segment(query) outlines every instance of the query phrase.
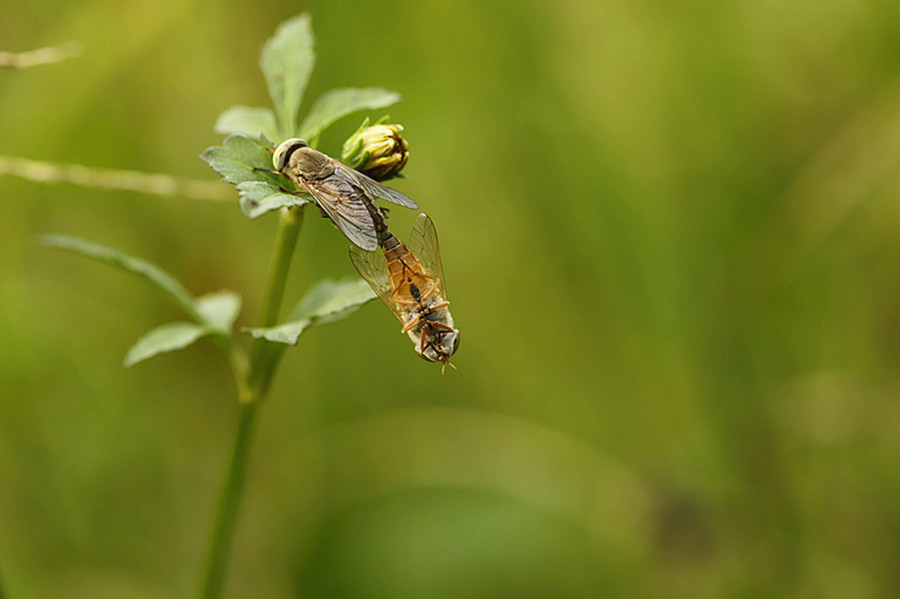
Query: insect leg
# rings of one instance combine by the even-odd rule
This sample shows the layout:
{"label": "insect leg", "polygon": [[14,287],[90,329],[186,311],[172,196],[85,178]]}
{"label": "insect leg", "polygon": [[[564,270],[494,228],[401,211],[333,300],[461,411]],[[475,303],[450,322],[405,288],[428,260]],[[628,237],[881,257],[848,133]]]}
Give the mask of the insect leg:
{"label": "insect leg", "polygon": [[[420,313],[415,319],[405,325],[401,331],[404,334],[408,332],[413,329],[416,325],[422,321],[424,314]],[[423,328],[423,335],[424,333],[424,326]]]}
{"label": "insect leg", "polygon": [[267,169],[259,167],[252,167],[252,170],[258,172],[264,172],[268,173],[282,176],[287,177],[285,173],[278,171],[270,169]]}
{"label": "insect leg", "polygon": [[421,294],[423,299],[428,297],[436,291],[440,283],[440,279],[424,272],[419,272],[406,263],[403,259],[399,260],[405,271],[407,271],[411,274],[406,276],[409,281],[411,276],[420,277],[431,281],[429,286],[425,292]]}

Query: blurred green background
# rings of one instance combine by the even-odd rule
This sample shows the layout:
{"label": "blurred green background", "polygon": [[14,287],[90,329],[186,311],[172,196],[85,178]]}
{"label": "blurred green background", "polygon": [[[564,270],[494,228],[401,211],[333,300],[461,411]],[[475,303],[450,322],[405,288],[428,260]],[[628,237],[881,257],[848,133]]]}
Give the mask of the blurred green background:
{"label": "blurred green background", "polygon": [[[311,331],[287,355],[259,419],[226,590],[228,597],[382,598],[731,597],[869,598],[900,597],[900,6],[895,0],[665,2],[650,0],[307,2],[164,0],[149,2],[11,0],[0,23],[0,50],[20,51],[79,39],[85,50],[80,58],[22,71],[0,70],[0,154],[217,180],[197,155],[222,139],[211,130],[219,113],[233,104],[270,105],[257,62],[261,45],[278,23],[306,9],[312,13],[319,57],[307,100],[332,87],[380,85],[404,95],[390,115],[406,127],[412,155],[399,189],[420,202],[437,224],[461,347],[448,374],[420,360],[383,305],[372,302],[346,321]],[[8,597],[187,597],[194,593],[237,412],[226,363],[211,341],[124,371],[124,352],[147,329],[182,316],[145,283],[97,263],[37,246],[38,235],[65,232],[119,248],[164,266],[197,294],[228,287],[246,299],[239,326],[256,320],[277,219],[246,220],[234,202],[205,202],[37,183],[0,177],[0,578]],[[352,276],[345,239],[308,210],[288,291],[289,304],[322,277]],[[362,114],[336,125],[320,147],[334,155]],[[406,236],[416,214],[395,207],[392,228]]]}

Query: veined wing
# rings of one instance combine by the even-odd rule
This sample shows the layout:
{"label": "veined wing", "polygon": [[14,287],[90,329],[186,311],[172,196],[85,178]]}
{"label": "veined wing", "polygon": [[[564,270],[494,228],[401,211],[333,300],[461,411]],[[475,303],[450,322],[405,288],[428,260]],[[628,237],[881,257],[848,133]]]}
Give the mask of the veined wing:
{"label": "veined wing", "polygon": [[439,248],[438,236],[433,222],[427,214],[420,213],[410,235],[408,244],[409,248],[427,270],[429,274],[440,279],[439,288],[445,299],[447,295]]}
{"label": "veined wing", "polygon": [[392,291],[385,258],[381,250],[370,252],[361,250],[357,247],[351,246],[349,252],[351,261],[361,276],[366,281],[376,294],[400,322],[405,323],[396,305],[389,299]]}
{"label": "veined wing", "polygon": [[372,179],[366,175],[335,161],[335,169],[345,175],[354,178],[357,182],[373,199],[378,198],[391,202],[398,205],[413,209],[418,209],[418,205],[410,198],[398,191],[384,185]]}
{"label": "veined wing", "polygon": [[373,251],[378,247],[378,240],[374,221],[367,207],[368,199],[361,194],[359,187],[353,184],[353,180],[337,170],[334,174],[324,179],[302,183],[304,187],[310,192],[319,207],[323,209],[337,227],[353,244],[364,250]]}

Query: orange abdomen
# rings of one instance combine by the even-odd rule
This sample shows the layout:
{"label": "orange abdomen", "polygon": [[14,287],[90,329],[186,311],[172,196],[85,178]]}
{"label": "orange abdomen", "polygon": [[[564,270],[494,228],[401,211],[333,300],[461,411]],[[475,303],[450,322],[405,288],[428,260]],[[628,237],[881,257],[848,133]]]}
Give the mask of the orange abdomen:
{"label": "orange abdomen", "polygon": [[438,282],[436,278],[428,274],[424,267],[406,245],[401,242],[390,233],[388,238],[384,240],[383,245],[390,283],[392,291],[390,299],[397,304],[418,304],[436,290]]}

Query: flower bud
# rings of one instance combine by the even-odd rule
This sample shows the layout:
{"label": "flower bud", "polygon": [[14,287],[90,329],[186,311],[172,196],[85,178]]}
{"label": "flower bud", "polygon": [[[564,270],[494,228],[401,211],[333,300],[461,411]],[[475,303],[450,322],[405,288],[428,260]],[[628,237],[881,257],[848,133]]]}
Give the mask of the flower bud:
{"label": "flower bud", "polygon": [[406,141],[399,133],[404,129],[400,124],[385,124],[377,123],[369,126],[367,118],[363,124],[343,145],[341,162],[363,173],[376,180],[384,180],[396,176],[406,164],[408,157],[408,145]]}

